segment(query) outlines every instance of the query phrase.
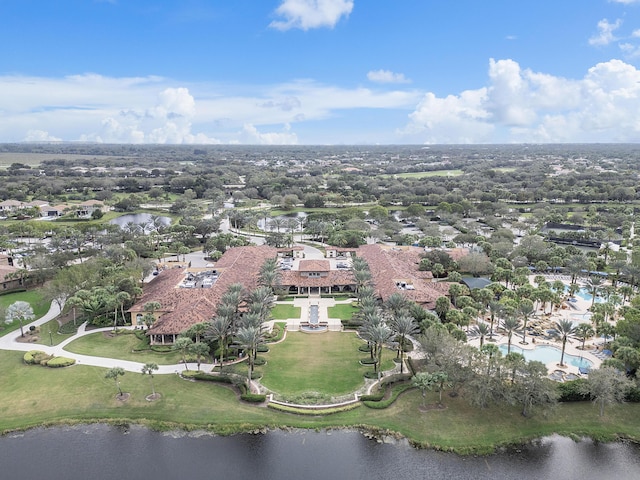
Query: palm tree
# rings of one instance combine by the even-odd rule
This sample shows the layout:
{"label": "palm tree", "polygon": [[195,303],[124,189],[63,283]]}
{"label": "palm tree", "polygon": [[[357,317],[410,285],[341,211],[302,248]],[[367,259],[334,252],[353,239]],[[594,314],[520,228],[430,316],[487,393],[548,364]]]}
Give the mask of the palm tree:
{"label": "palm tree", "polygon": [[518,307],[518,312],[523,319],[523,329],[522,344],[527,344],[526,339],[526,335],[527,323],[529,319],[535,312],[535,308],[532,301],[528,300],[529,299],[525,299],[521,301]]}
{"label": "palm tree", "polygon": [[493,336],[493,328],[496,316],[499,316],[503,311],[503,305],[496,301],[490,301],[488,307],[490,318],[490,330],[489,337],[492,338]]}
{"label": "palm tree", "polygon": [[419,331],[419,327],[415,322],[413,318],[407,315],[402,315],[393,319],[391,323],[391,326],[393,330],[398,337],[398,355],[400,359],[401,373],[403,373],[404,361],[404,351],[407,337],[416,333]]}
{"label": "palm tree", "polygon": [[141,370],[143,375],[148,374],[150,375],[150,379],[152,390],[152,398],[155,398],[156,396],[153,379],[153,372],[158,370],[159,366],[155,363],[146,363],[142,368]]}
{"label": "palm tree", "polygon": [[478,323],[475,327],[474,329],[477,334],[480,335],[480,347],[481,349],[484,344],[484,338],[488,335],[490,334],[490,327],[485,323]]}
{"label": "palm tree", "polygon": [[114,380],[117,388],[119,392],[119,396],[121,397],[124,395],[121,389],[119,380],[118,379],[119,376],[124,376],[125,372],[124,368],[118,367],[113,367],[106,372],[105,377],[105,378]]}
{"label": "palm tree", "polygon": [[210,351],[210,347],[206,343],[198,342],[191,343],[188,347],[188,351],[191,355],[195,355],[197,360],[197,369],[200,370],[200,368],[202,357],[208,355]]}
{"label": "palm tree", "polygon": [[236,340],[246,351],[248,362],[248,383],[250,386],[254,365],[254,354],[257,350],[258,346],[264,341],[260,327],[252,326],[247,326],[239,329],[236,334]]}
{"label": "palm tree", "polygon": [[179,337],[175,342],[172,348],[180,352],[182,357],[182,360],[185,365],[186,370],[188,370],[188,366],[186,358],[186,354],[190,345],[194,342],[188,337]]}
{"label": "palm tree", "polygon": [[222,368],[224,356],[227,345],[226,346],[227,340],[231,334],[231,330],[232,322],[230,317],[219,315],[209,322],[209,325],[204,337],[212,341],[218,341],[220,352],[220,368]]}
{"label": "palm tree", "polygon": [[513,332],[519,327],[520,323],[516,316],[510,316],[502,321],[502,326],[505,331],[507,335],[508,341],[508,346],[507,355],[510,351],[511,343]]}
{"label": "palm tree", "polygon": [[600,276],[595,276],[589,278],[586,283],[586,287],[588,291],[592,296],[591,308],[595,303],[596,297],[599,295],[600,291],[603,286],[603,280]]}
{"label": "palm tree", "polygon": [[582,341],[582,345],[581,349],[584,350],[585,346],[586,339],[591,338],[595,333],[594,329],[590,325],[586,323],[580,323],[575,329],[575,337]]}
{"label": "palm tree", "polygon": [[560,339],[562,343],[562,349],[560,363],[560,367],[564,366],[563,362],[566,344],[570,336],[575,333],[575,327],[572,321],[565,319],[555,322],[554,326]]}
{"label": "palm tree", "polygon": [[390,328],[383,323],[373,324],[365,325],[361,331],[362,336],[372,345],[372,350],[374,361],[375,359],[374,367],[379,379],[381,378],[381,369],[380,371],[383,345],[392,337],[392,332]]}

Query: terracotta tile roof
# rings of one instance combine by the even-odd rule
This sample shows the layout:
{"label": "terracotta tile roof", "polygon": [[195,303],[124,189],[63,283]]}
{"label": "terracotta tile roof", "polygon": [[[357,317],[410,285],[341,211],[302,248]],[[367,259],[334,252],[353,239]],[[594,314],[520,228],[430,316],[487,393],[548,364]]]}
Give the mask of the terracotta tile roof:
{"label": "terracotta tile roof", "polygon": [[296,286],[303,287],[327,287],[351,285],[355,284],[352,272],[349,270],[334,270],[328,272],[327,276],[315,277],[310,277],[302,276],[299,271],[285,271],[281,272],[281,285],[284,287]]}
{"label": "terracotta tile roof", "polygon": [[129,311],[133,318],[136,313],[142,312],[146,303],[153,301],[159,302],[162,306],[157,312],[161,313],[157,321],[149,331],[150,334],[178,334],[195,324],[209,320],[214,316],[217,304],[230,285],[237,283],[242,284],[245,289],[254,289],[257,285],[257,275],[260,267],[267,258],[275,257],[276,249],[266,246],[258,247],[238,247],[227,250],[216,264],[215,268],[220,276],[211,288],[182,288],[178,287],[185,275],[187,269],[177,268],[163,271],[147,285],[141,298]]}
{"label": "terracotta tile roof", "polygon": [[300,260],[298,270],[301,272],[330,272],[330,262],[327,260]]}
{"label": "terracotta tile roof", "polygon": [[[362,246],[358,250],[357,255],[363,257],[368,263],[373,278],[375,291],[384,301],[394,293],[401,293],[411,300],[430,309],[434,309],[436,299],[447,294],[450,284],[446,282],[434,282],[431,272],[418,270],[422,249],[418,247],[388,247],[375,244]],[[398,287],[398,283],[412,286],[414,289],[402,289]]]}

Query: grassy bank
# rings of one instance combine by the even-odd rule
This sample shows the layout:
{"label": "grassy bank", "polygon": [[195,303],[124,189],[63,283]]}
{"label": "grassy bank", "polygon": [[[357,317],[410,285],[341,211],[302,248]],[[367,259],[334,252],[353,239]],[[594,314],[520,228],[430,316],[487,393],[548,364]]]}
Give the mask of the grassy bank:
{"label": "grassy bank", "polygon": [[[137,422],[156,428],[172,428],[205,429],[222,434],[227,434],[263,428],[293,427],[308,428],[351,428],[365,427],[375,431],[400,433],[416,444],[465,453],[492,451],[497,445],[512,444],[555,433],[570,435],[588,435],[603,440],[612,440],[622,436],[640,441],[640,404],[627,404],[607,409],[605,417],[598,417],[597,410],[591,403],[561,405],[548,416],[539,415],[524,419],[517,408],[493,408],[482,410],[469,407],[463,399],[444,398],[448,409],[420,412],[422,397],[418,391],[411,391],[401,396],[397,402],[385,411],[362,408],[323,417],[297,416],[239,402],[235,392],[230,388],[213,384],[185,381],[174,375],[155,375],[155,385],[162,398],[155,402],[147,402],[144,397],[151,393],[149,378],[129,371],[121,380],[122,389],[132,395],[125,404],[116,399],[117,390],[113,381],[104,378],[105,369],[78,365],[63,369],[50,369],[22,364],[22,353],[0,351],[0,432],[45,425],[80,422]],[[436,402],[434,393],[426,399],[428,403]]]}

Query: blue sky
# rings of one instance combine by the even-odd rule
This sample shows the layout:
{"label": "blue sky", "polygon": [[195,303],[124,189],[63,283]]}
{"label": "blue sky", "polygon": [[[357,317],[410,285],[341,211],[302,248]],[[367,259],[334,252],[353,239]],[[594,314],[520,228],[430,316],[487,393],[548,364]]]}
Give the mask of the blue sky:
{"label": "blue sky", "polygon": [[625,142],[640,142],[640,0],[257,0],[0,0],[0,45],[0,141],[90,141],[110,143],[373,144]]}

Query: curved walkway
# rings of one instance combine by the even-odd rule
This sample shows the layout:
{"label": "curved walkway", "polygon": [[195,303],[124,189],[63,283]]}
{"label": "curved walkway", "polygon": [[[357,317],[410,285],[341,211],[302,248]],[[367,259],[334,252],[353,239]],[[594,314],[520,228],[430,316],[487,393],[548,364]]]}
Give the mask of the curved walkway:
{"label": "curved walkway", "polygon": [[[66,345],[80,337],[98,332],[111,331],[112,327],[95,329],[87,331],[86,324],[81,324],[76,334],[55,346],[48,346],[41,344],[17,342],[20,335],[19,330],[13,331],[0,338],[0,349],[5,350],[22,351],[39,350],[51,355],[75,359],[77,364],[107,368],[120,367],[127,371],[134,372],[140,372],[145,363],[111,358],[82,355],[70,352],[64,349]],[[176,374],[186,370],[197,370],[197,362],[185,364],[160,365],[155,374]],[[57,317],[60,313],[60,308],[53,302],[48,312],[42,317],[24,326],[27,330],[31,326],[39,326]],[[213,369],[213,364],[201,364],[201,370]],[[118,327],[132,330],[135,327]]]}

